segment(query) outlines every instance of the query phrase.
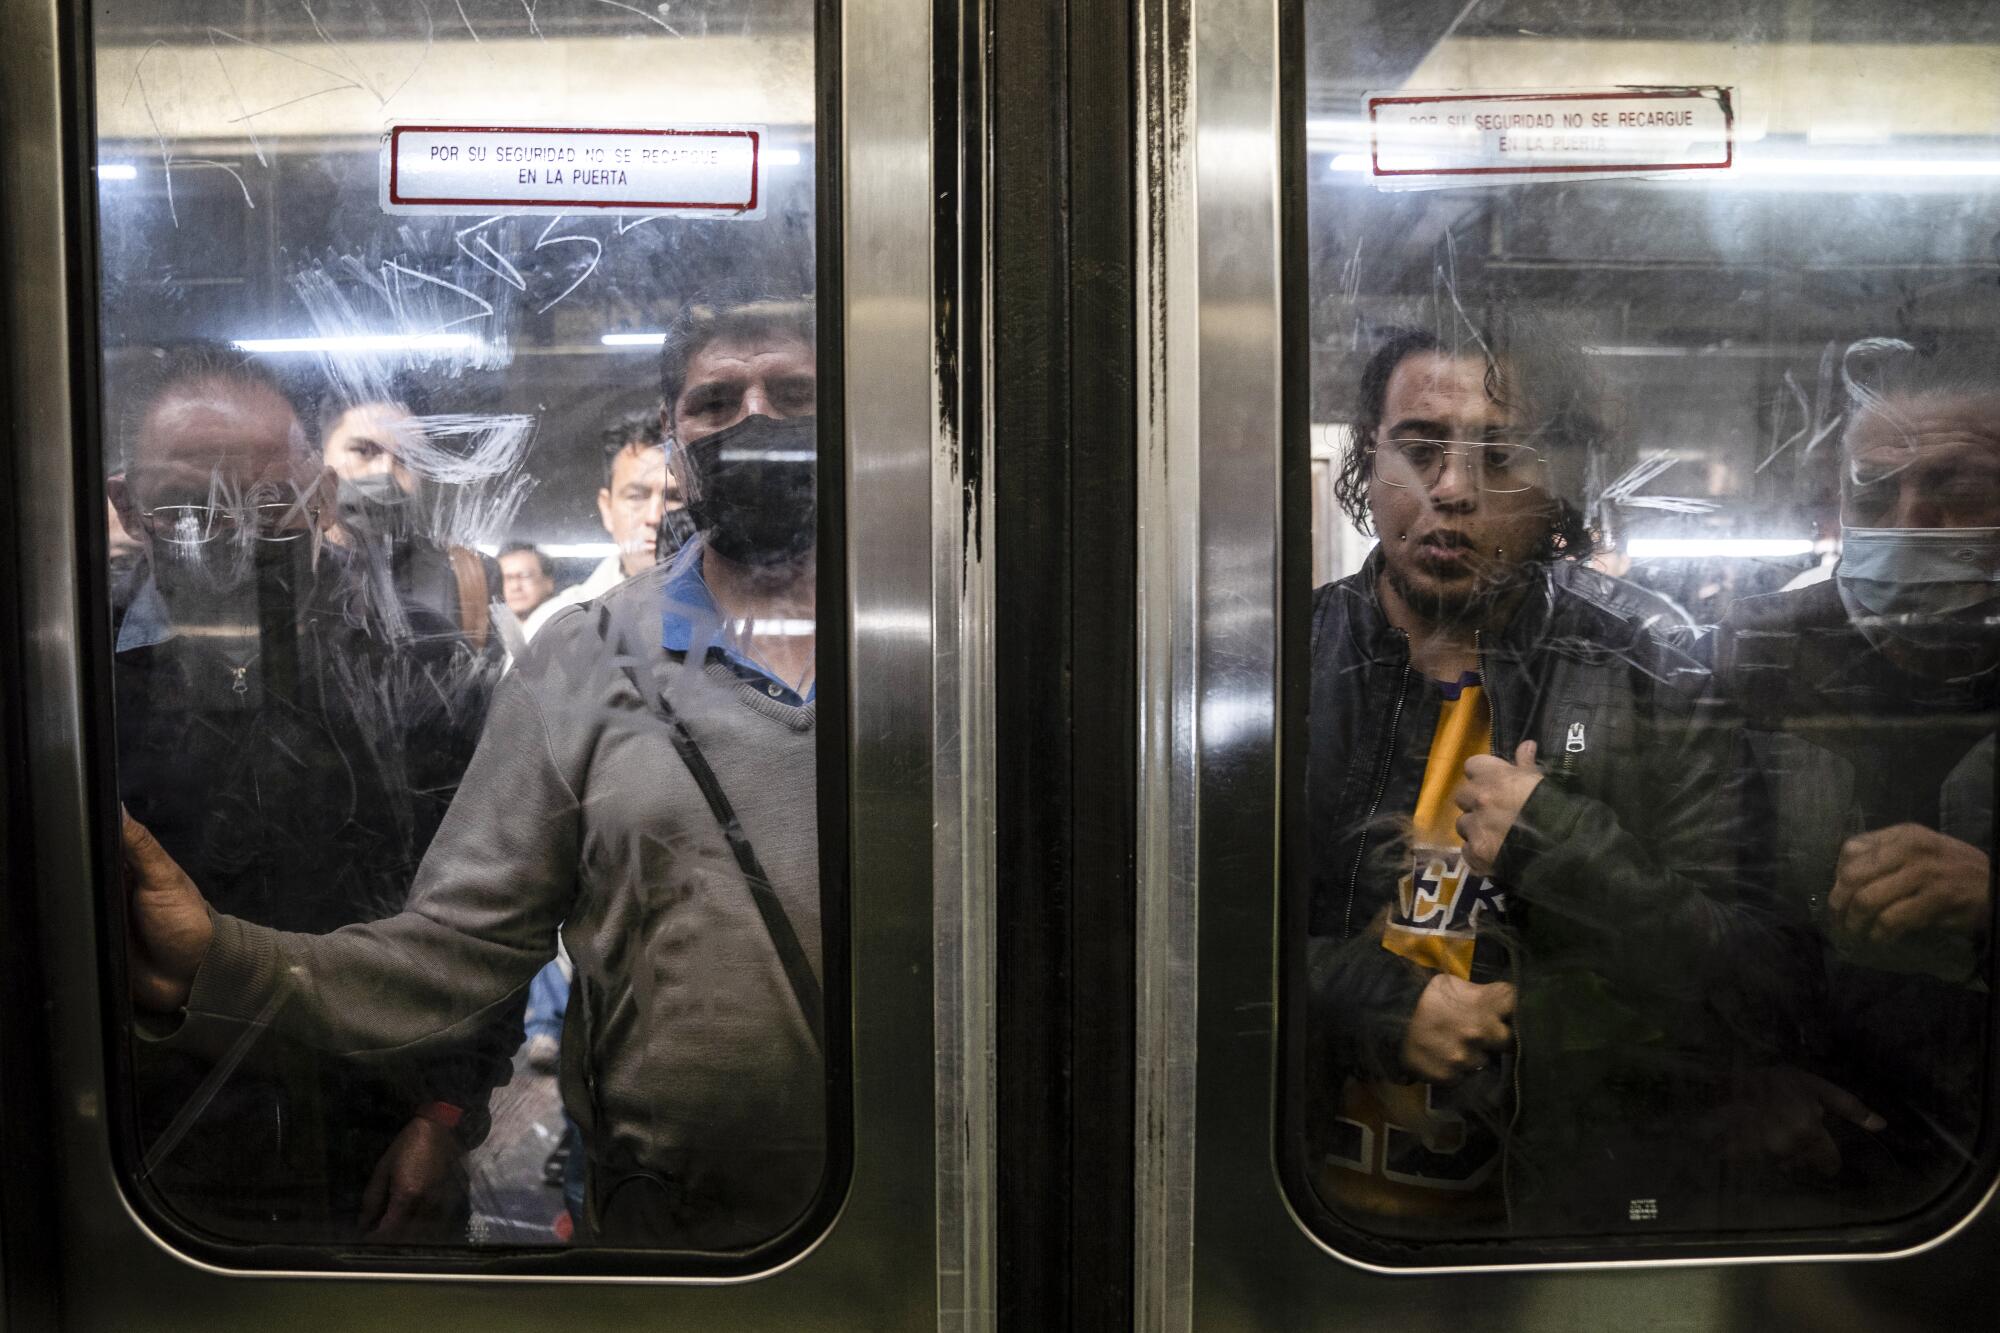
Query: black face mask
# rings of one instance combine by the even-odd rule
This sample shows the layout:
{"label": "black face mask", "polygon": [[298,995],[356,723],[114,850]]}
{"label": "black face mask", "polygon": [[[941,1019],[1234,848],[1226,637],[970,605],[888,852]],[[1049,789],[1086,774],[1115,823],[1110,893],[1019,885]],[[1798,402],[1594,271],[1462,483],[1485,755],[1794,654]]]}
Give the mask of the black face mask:
{"label": "black face mask", "polygon": [[422,495],[403,489],[394,476],[384,473],[354,478],[340,478],[337,485],[337,508],[341,524],[352,534],[367,537],[383,537],[401,540],[419,535]]}
{"label": "black face mask", "polygon": [[177,630],[198,635],[216,644],[252,643],[272,617],[288,622],[296,617],[296,604],[307,585],[311,546],[304,532],[247,540],[237,535],[195,544],[155,538],[149,562],[155,585]]}
{"label": "black face mask", "polygon": [[683,447],[690,494],[687,510],[709,549],[740,564],[768,567],[796,560],[813,549],[816,539],[816,417],[806,416],[780,420],[755,414],[735,425]]}

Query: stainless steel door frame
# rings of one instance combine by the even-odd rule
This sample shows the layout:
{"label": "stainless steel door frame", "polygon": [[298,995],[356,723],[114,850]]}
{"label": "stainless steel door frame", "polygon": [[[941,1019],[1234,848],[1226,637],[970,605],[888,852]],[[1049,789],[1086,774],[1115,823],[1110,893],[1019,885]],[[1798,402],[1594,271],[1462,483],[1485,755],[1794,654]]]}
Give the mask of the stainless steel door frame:
{"label": "stainless steel door frame", "polygon": [[[931,240],[935,156],[958,146],[932,144],[932,8],[907,0],[852,6],[840,26],[839,180],[838,216],[821,219],[841,237],[847,461],[851,715],[850,842],[854,1172],[844,1209],[825,1239],[777,1271],[738,1280],[494,1277],[471,1272],[390,1277],[223,1273],[171,1252],[132,1211],[114,1174],[104,1111],[106,1019],[96,977],[103,930],[96,899],[111,838],[93,822],[98,781],[86,761],[97,728],[83,628],[99,611],[80,580],[91,499],[76,489],[80,386],[76,275],[89,265],[88,132],[71,121],[86,60],[78,22],[55,0],[26,0],[0,18],[6,65],[5,176],[8,325],[36,333],[7,347],[15,485],[24,518],[18,533],[33,850],[48,975],[54,1143],[59,1163],[62,1272],[49,1278],[73,1327],[228,1327],[232,1322],[341,1324],[439,1321],[500,1329],[637,1323],[708,1328],[984,1326],[990,1170],[979,1141],[935,1133],[940,1107],[983,1097],[990,1015],[978,953],[986,941],[965,883],[991,852],[978,766],[989,762],[966,696],[986,649],[978,584],[941,556],[976,518],[933,472],[941,468]],[[934,747],[933,724],[951,718],[976,738]],[[932,1062],[933,1026],[954,1057]],[[938,703],[935,716],[906,702],[927,695]]]}
{"label": "stainless steel door frame", "polygon": [[1305,419],[1287,420],[1283,368],[1293,327],[1283,301],[1304,298],[1305,273],[1285,271],[1286,168],[1281,108],[1303,91],[1281,84],[1288,18],[1272,0],[1147,0],[1142,6],[1141,276],[1136,320],[1146,378],[1139,396],[1141,765],[1136,1325],[1147,1330],[1333,1328],[1807,1328],[1858,1319],[1857,1297],[1908,1304],[1912,1327],[1955,1327],[1979,1308],[2000,1241],[2000,1213],[1990,1192],[1978,1214],[1936,1245],[1910,1254],[1768,1260],[1609,1263],[1455,1273],[1370,1270],[1311,1237],[1285,1202],[1275,1168],[1281,759],[1284,449],[1305,446]]}

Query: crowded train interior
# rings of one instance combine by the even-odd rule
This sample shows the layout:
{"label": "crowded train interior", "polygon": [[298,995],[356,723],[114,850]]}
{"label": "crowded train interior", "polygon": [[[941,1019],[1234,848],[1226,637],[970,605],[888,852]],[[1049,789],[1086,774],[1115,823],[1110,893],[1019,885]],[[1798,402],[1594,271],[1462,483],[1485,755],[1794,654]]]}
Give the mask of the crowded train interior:
{"label": "crowded train interior", "polygon": [[0,402],[9,434],[0,628],[0,975],[0,1330],[446,1327],[726,1329],[1950,1329],[1986,1326],[2000,1235],[1993,868],[2000,755],[2000,6],[1976,0],[1124,0],[10,0],[0,21]]}

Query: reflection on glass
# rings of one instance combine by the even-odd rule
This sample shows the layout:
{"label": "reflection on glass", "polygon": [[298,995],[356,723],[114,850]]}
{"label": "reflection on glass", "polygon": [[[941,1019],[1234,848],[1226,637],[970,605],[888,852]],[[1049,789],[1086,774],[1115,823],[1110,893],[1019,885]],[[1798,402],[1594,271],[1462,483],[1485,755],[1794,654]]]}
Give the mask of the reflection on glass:
{"label": "reflection on glass", "polygon": [[[1975,1181],[1987,1060],[1996,727],[2000,724],[2000,332],[1992,317],[1991,180],[1960,165],[1995,153],[1976,125],[1940,122],[1877,87],[1833,79],[1807,98],[1783,71],[1831,68],[1828,42],[1913,40],[1851,10],[1791,38],[1796,5],[1655,21],[1503,0],[1380,21],[1374,5],[1331,0],[1308,9],[1308,223],[1312,256],[1314,573],[1302,937],[1294,940],[1286,1160],[1296,1201],[1337,1240],[1365,1235],[1421,1242],[1722,1238],[1908,1219]],[[1374,180],[1360,95],[1642,84],[1728,87],[1740,113],[1736,167],[1717,178],[1396,182]],[[1973,56],[1921,14],[1922,61],[1887,47],[1875,75],[1991,94]],[[1900,171],[1843,171],[1862,143]]]}
{"label": "reflection on glass", "polygon": [[1797,1073],[1833,1111],[1839,1142],[1808,1144],[1837,1195],[1775,1195],[1787,1221],[1818,1222],[1833,1203],[1853,1218],[1889,1217],[1921,1207],[1972,1164],[1985,1074],[1996,736],[2000,718],[2000,373],[1989,340],[1955,339],[1925,352],[1902,340],[1873,339],[1842,354],[1843,424],[1832,452],[1841,472],[1841,556],[1831,579],[1733,607],[1718,636],[1718,662],[1751,727],[1769,797],[1773,873],[1788,902],[1811,920],[1820,966],[1801,1026]]}
{"label": "reflection on glass", "polygon": [[118,785],[126,819],[134,1169],[147,1198],[196,1232],[230,1243],[636,1245],[731,1255],[777,1240],[814,1208],[829,1161],[816,798],[816,343],[811,171],[779,171],[772,149],[753,214],[389,215],[377,187],[378,138],[388,122],[511,123],[626,125],[615,106],[760,125],[766,143],[811,144],[812,6],[759,7],[756,19],[660,24],[644,13],[466,10],[463,33],[370,6],[324,5],[312,19],[277,3],[248,6],[230,31],[150,6],[113,4],[97,25],[103,159],[130,170],[100,173],[113,566]]}
{"label": "reflection on glass", "polygon": [[[1736,846],[1750,834],[1729,738],[1705,725],[1700,669],[1621,604],[1611,579],[1585,567],[1595,542],[1580,505],[1603,435],[1589,371],[1574,339],[1553,322],[1497,315],[1485,322],[1391,333],[1362,369],[1352,444],[1338,489],[1352,519],[1381,537],[1362,569],[1316,594],[1309,797],[1315,839],[1309,1023],[1317,1187],[1338,1210],[1396,1234],[1463,1234],[1598,1221],[1642,1197],[1714,1209],[1713,1157],[1683,1131],[1728,1086],[1734,1037],[1768,1021],[1786,939],[1737,867]],[[1428,471],[1407,466],[1412,441],[1536,439],[1529,468],[1496,473],[1480,446],[1436,453]],[[1774,972],[1744,985],[1753,958]]]}

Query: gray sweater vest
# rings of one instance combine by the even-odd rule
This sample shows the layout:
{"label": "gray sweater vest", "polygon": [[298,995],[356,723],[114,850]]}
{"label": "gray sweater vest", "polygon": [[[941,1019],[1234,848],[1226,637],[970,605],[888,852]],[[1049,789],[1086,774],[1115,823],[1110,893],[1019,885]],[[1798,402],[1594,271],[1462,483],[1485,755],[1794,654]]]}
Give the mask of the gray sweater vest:
{"label": "gray sweater vest", "polygon": [[189,999],[189,1028],[269,1021],[291,1037],[363,1060],[449,1042],[501,1006],[518,1006],[560,931],[577,971],[564,1040],[562,1095],[588,1146],[592,1219],[613,1239],[728,1251],[771,1239],[810,1205],[825,1164],[826,1112],[822,1062],[770,935],[715,815],[623,667],[666,691],[716,773],[818,976],[823,976],[816,825],[814,708],[787,705],[719,664],[680,664],[658,646],[663,568],[623,584],[597,604],[562,612],[539,633],[528,661],[500,685],[478,750],[400,915],[321,936],[281,933],[218,916],[215,942]]}

